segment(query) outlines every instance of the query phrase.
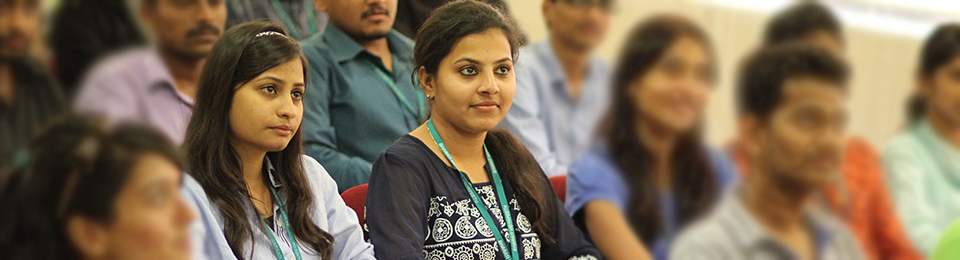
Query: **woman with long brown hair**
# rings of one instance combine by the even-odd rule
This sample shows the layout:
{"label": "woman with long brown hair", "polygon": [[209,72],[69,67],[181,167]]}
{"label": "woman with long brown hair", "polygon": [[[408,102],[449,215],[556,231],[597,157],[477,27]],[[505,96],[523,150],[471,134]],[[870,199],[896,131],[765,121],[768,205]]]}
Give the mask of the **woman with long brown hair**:
{"label": "woman with long brown hair", "polygon": [[418,32],[415,51],[416,76],[430,103],[431,119],[390,146],[374,163],[366,202],[367,226],[378,257],[388,259],[595,259],[599,256],[564,212],[547,179],[533,156],[508,132],[492,130],[504,117],[510,108],[516,87],[513,65],[519,44],[517,29],[510,19],[489,5],[474,1],[457,1],[437,9]]}
{"label": "woman with long brown hair", "polygon": [[197,204],[206,232],[197,236],[206,246],[206,254],[213,259],[373,259],[372,247],[363,241],[362,233],[355,214],[340,198],[334,181],[318,162],[302,154],[300,125],[303,112],[306,62],[296,41],[288,36],[281,27],[265,22],[252,22],[239,25],[227,30],[215,46],[205,66],[197,95],[197,105],[187,131],[185,146],[189,173],[194,178],[188,178],[184,186]]}
{"label": "woman with long brown hair", "polygon": [[607,259],[633,259],[649,254],[655,259],[666,259],[670,242],[678,230],[706,211],[712,204],[722,187],[736,177],[733,164],[718,151],[706,148],[701,139],[699,130],[716,69],[714,54],[708,37],[699,26],[684,18],[671,15],[660,15],[641,23],[632,31],[625,44],[613,80],[612,107],[601,133],[601,141],[570,167],[566,208],[580,228],[587,232]]}

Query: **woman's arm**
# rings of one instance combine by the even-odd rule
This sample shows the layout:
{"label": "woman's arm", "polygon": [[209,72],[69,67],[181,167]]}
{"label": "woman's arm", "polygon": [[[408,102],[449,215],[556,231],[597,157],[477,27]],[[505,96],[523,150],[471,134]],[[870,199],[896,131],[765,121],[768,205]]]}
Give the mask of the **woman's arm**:
{"label": "woman's arm", "polygon": [[333,235],[333,259],[375,259],[373,246],[363,240],[363,233],[355,212],[344,203],[338,192],[337,185],[333,179],[319,163],[309,156],[303,155],[303,162],[308,178],[314,179],[312,187],[318,203],[322,204],[326,212],[320,212],[319,215],[327,219],[328,226],[325,231]]}
{"label": "woman's arm", "polygon": [[424,167],[419,167],[413,162],[388,151],[378,157],[374,164],[371,176],[366,199],[366,225],[369,230],[370,241],[374,244],[377,257],[383,259],[424,259],[423,249],[426,236],[427,214],[429,199],[429,188],[423,176]]}
{"label": "woman's arm", "polygon": [[621,259],[651,259],[651,258],[639,236],[633,230],[633,229],[623,213],[617,206],[610,202],[602,200],[594,200],[586,204],[582,211],[585,225],[593,241],[602,254],[608,259],[616,260]]}

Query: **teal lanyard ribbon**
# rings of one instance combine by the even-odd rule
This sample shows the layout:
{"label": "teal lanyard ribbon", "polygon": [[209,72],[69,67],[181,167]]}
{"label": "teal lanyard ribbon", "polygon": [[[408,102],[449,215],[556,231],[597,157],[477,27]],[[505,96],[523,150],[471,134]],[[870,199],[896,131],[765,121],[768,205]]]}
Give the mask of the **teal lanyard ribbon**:
{"label": "teal lanyard ribbon", "polygon": [[[301,39],[298,31],[296,25],[288,14],[278,0],[271,0],[272,5],[280,17],[282,21],[286,26],[288,30],[290,35],[295,39]],[[316,33],[317,29],[313,10],[308,7],[313,7],[313,3],[308,0],[304,0],[304,8],[308,9],[306,10],[307,19],[308,33],[307,37]]]}
{"label": "teal lanyard ribbon", "polygon": [[[490,168],[492,181],[499,199],[503,217],[507,225],[508,231],[505,235],[510,244],[510,249],[508,250],[504,238],[501,234],[501,230],[496,224],[471,183],[465,173],[460,172],[461,179],[472,200],[480,212],[488,226],[494,234],[497,242],[505,259],[519,260],[519,257],[512,216],[503,188],[503,186],[496,167],[484,143],[483,147],[487,162]],[[432,119],[427,121],[427,126],[434,140],[444,155],[450,162],[453,167],[459,171],[453,159],[435,128]]]}
{"label": "teal lanyard ribbon", "polygon": [[[272,194],[275,199],[273,200],[279,205],[281,222],[279,224],[279,228],[284,228],[291,242],[293,251],[297,260],[302,260],[297,241],[291,231],[284,204],[281,203],[279,197],[273,188],[274,187],[269,187]],[[260,218],[261,224],[267,233],[268,236],[278,260],[285,260],[283,253],[274,235],[275,233],[269,228],[264,220]],[[274,221],[278,221],[276,217]]]}
{"label": "teal lanyard ribbon", "polygon": [[382,70],[372,61],[368,60],[368,61],[372,68],[388,86],[404,107],[418,122],[423,115],[424,107],[424,98],[420,93],[416,93],[417,101],[419,109],[413,107],[406,97],[401,93],[399,88],[394,81],[391,76]]}

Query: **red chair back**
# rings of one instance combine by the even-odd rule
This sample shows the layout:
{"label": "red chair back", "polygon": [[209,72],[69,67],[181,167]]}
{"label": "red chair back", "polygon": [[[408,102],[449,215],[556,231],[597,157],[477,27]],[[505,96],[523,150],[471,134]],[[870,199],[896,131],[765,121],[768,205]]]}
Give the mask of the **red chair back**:
{"label": "red chair back", "polygon": [[347,206],[351,208],[356,212],[359,223],[362,226],[364,222],[364,206],[368,188],[368,184],[364,184],[349,189],[342,193],[341,197]]}
{"label": "red chair back", "polygon": [[567,175],[560,175],[558,176],[549,177],[549,180],[552,186],[555,193],[561,202],[565,202],[567,183]]}

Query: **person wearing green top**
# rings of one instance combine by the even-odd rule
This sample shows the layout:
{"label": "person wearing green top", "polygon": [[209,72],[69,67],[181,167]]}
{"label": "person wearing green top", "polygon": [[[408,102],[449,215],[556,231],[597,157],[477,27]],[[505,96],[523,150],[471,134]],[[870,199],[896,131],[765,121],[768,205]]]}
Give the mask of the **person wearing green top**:
{"label": "person wearing green top", "polygon": [[951,260],[960,259],[960,218],[958,218],[944,233],[938,244],[930,256],[930,260]]}
{"label": "person wearing green top", "polygon": [[900,134],[890,141],[883,152],[885,171],[885,181],[893,196],[896,208],[910,239],[918,250],[929,255],[945,230],[960,214],[960,23],[950,23],[939,26],[926,41],[921,51],[920,66],[917,77],[918,94],[911,105],[911,124]]}

